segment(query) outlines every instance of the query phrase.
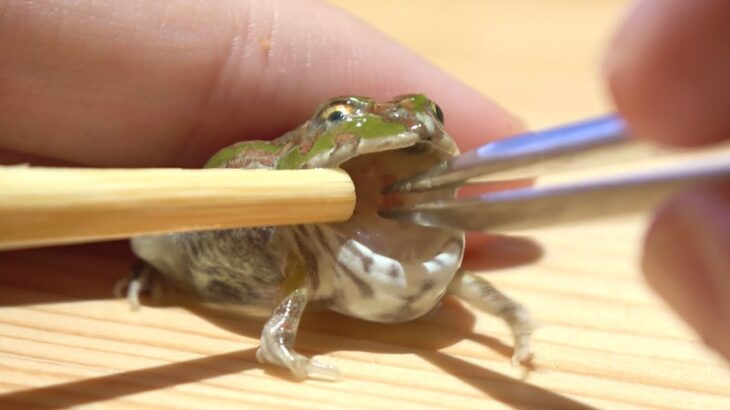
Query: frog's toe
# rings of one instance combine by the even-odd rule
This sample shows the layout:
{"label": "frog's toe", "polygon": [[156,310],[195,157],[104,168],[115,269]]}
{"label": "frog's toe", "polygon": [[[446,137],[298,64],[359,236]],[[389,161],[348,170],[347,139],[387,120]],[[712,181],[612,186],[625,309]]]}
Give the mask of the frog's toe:
{"label": "frog's toe", "polygon": [[127,292],[126,296],[131,310],[135,311],[139,310],[141,305],[140,303],[139,296],[142,292],[144,288],[146,280],[143,278],[134,278],[129,281],[127,288]]}
{"label": "frog's toe", "polygon": [[301,379],[311,378],[332,381],[336,381],[341,379],[341,375],[338,369],[334,366],[319,361],[315,359],[310,359],[285,347],[280,345],[276,346],[263,342],[256,353],[256,358],[261,363],[270,363],[282,367],[289,368],[293,375]]}
{"label": "frog's toe", "polygon": [[532,353],[530,349],[529,343],[522,343],[524,344],[517,343],[515,346],[514,352],[511,358],[511,362],[513,366],[518,366],[529,361],[532,357]]}
{"label": "frog's toe", "polygon": [[153,299],[157,299],[160,292],[156,282],[150,280],[146,275],[141,277],[135,277],[125,278],[118,281],[114,288],[115,297],[126,298],[129,306],[132,311],[136,311],[140,309],[141,306],[140,297],[143,293],[152,293]]}
{"label": "frog's toe", "polygon": [[142,260],[138,260],[135,264],[130,275],[117,281],[114,286],[113,290],[114,296],[120,298],[125,297],[129,303],[130,309],[134,311],[139,310],[141,305],[140,300],[140,295],[145,292],[151,293],[154,299],[159,299],[162,292],[163,285],[156,270]]}
{"label": "frog's toe", "polygon": [[306,365],[305,369],[308,377],[313,378],[332,381],[338,381],[342,379],[342,375],[336,366],[330,364],[324,363],[318,360],[314,359],[309,359]]}
{"label": "frog's toe", "polygon": [[113,292],[115,297],[120,298],[126,298],[129,306],[132,311],[137,311],[141,307],[139,296],[142,292],[144,290],[145,284],[143,279],[134,277],[126,277],[117,281],[114,286]]}
{"label": "frog's toe", "polygon": [[529,314],[526,310],[522,310],[520,315],[516,316],[520,318],[511,324],[514,341],[514,352],[511,361],[513,365],[519,365],[528,361],[532,356],[530,345],[531,336],[536,327]]}
{"label": "frog's toe", "polygon": [[115,298],[121,298],[126,297],[126,290],[131,280],[131,277],[127,276],[116,281],[113,287],[113,294]]}

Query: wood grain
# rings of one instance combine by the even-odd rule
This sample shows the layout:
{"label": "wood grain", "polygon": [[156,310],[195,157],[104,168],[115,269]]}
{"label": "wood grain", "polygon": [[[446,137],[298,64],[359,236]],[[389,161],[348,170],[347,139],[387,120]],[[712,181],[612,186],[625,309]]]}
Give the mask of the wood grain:
{"label": "wood grain", "polygon": [[113,169],[55,168],[12,166],[0,168],[0,249],[16,249],[44,245],[54,245],[126,238],[139,235],[181,231],[320,222],[343,221],[351,217],[355,204],[355,188],[349,176],[343,171],[331,169],[305,170],[269,170],[213,169],[194,170],[174,169]]}
{"label": "wood grain", "polygon": [[[113,282],[126,274],[130,256],[124,244],[81,246],[0,254],[0,408],[38,406],[105,408],[113,409],[202,408],[320,408],[589,409],[730,409],[730,379],[727,367],[644,286],[638,267],[639,249],[646,222],[645,215],[527,232],[528,238],[495,238],[489,243],[490,267],[483,274],[532,310],[541,324],[534,338],[535,357],[529,370],[510,366],[511,341],[506,327],[496,319],[450,300],[437,313],[416,322],[390,326],[368,323],[325,312],[309,312],[296,345],[303,352],[337,365],[344,374],[342,383],[294,382],[286,372],[257,364],[253,356],[262,322],[246,320],[230,312],[206,310],[195,306],[148,306],[133,314],[124,302],[108,296]],[[364,2],[337,0],[336,4],[349,9],[517,113],[532,126],[552,125],[607,111],[598,69],[601,50],[627,2],[622,0],[512,0],[406,1],[372,0]]]}

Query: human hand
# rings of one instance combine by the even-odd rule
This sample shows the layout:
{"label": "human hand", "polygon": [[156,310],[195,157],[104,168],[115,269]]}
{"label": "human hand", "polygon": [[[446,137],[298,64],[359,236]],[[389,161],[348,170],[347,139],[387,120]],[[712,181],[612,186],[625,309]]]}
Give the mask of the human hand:
{"label": "human hand", "polygon": [[[607,78],[619,111],[638,135],[662,143],[683,146],[703,145],[730,139],[730,2],[723,0],[641,0],[616,37],[606,60]],[[730,360],[730,184],[693,189],[673,199],[658,213],[646,238],[643,260],[643,268],[649,283],[701,336],[707,344]]]}
{"label": "human hand", "polygon": [[422,92],[433,98],[445,111],[448,129],[465,149],[518,130],[518,123],[486,98],[344,12],[318,1],[224,2],[179,1],[175,2],[83,1],[70,3],[50,0],[35,2],[0,0],[0,96],[0,147],[6,162],[12,157],[38,157],[96,166],[200,166],[216,149],[238,140],[274,138],[309,117],[318,104],[338,94],[358,94],[387,99],[401,93]]}
{"label": "human hand", "polygon": [[[521,124],[478,93],[351,16],[324,3],[315,1],[258,1],[210,2],[187,0],[173,2],[95,1],[70,2],[46,0],[36,2],[0,0],[0,149],[0,163],[77,164],[96,166],[201,166],[217,149],[242,139],[266,139],[280,136],[310,116],[318,104],[336,95],[361,94],[383,99],[404,93],[423,92],[438,102],[445,112],[446,127],[463,149],[470,149],[488,140],[520,132]],[[479,249],[484,249],[485,237],[476,235],[469,239],[470,258],[478,261]]]}
{"label": "human hand", "polygon": [[32,2],[0,0],[0,125],[0,163],[28,162],[38,165],[57,163],[99,166],[201,166],[210,155],[225,145],[244,139],[267,139],[277,137],[309,117],[320,103],[336,95],[359,94],[384,99],[404,93],[424,92],[444,108],[447,128],[464,150],[490,139],[517,133],[521,125],[489,100],[346,13],[321,2],[309,1],[168,2],[90,1],[73,2],[51,1]]}

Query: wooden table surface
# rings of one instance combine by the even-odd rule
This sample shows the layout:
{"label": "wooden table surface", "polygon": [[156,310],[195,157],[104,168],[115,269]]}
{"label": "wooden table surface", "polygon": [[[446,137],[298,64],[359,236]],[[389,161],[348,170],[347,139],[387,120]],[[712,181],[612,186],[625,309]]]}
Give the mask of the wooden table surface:
{"label": "wooden table surface", "polygon": [[[131,313],[126,302],[109,297],[113,282],[126,274],[131,256],[122,244],[61,248],[0,254],[0,408],[26,407],[149,408],[404,408],[623,409],[646,408],[683,409],[730,409],[730,371],[645,287],[638,269],[639,246],[646,221],[645,217],[628,217],[524,233],[532,239],[498,239],[492,244],[493,266],[483,273],[509,294],[527,304],[541,324],[534,336],[535,357],[529,369],[509,365],[512,342],[505,326],[496,319],[455,302],[446,303],[440,311],[416,322],[391,326],[368,323],[325,312],[307,314],[296,346],[307,355],[321,355],[345,374],[343,382],[295,381],[284,371],[258,365],[254,357],[262,322],[246,320],[230,312],[206,311],[196,307],[158,306]],[[616,0],[454,0],[373,0],[358,2],[339,0],[333,2],[362,17],[523,117],[531,127],[545,126],[604,112],[609,109],[599,78],[600,55],[627,2]]]}

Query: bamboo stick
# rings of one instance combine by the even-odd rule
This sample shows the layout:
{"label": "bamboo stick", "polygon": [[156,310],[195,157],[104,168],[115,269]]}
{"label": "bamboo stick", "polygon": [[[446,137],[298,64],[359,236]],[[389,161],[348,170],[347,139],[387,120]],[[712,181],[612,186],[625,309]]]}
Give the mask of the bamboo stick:
{"label": "bamboo stick", "polygon": [[166,232],[336,221],[346,220],[352,213],[355,201],[354,186],[347,174],[338,170],[256,170],[222,169],[189,170],[177,169],[115,169],[39,168],[20,166],[0,167],[0,249],[9,249],[95,241]]}

